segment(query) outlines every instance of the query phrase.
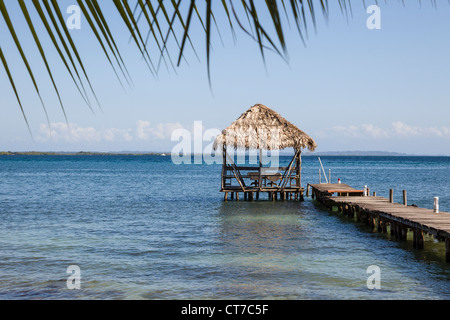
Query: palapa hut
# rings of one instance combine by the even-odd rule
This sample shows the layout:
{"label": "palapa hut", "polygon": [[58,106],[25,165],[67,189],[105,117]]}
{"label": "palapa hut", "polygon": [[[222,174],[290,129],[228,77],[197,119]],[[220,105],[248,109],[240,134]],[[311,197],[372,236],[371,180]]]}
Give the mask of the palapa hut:
{"label": "palapa hut", "polygon": [[[304,148],[314,151],[317,145],[311,137],[271,109],[261,104],[257,104],[244,113],[218,136],[214,143],[214,150],[222,148],[223,156],[223,161],[221,185],[221,192],[225,192],[226,201],[229,193],[239,201],[239,192],[244,193],[244,199],[254,200],[255,194],[258,200],[260,192],[268,192],[269,199],[276,200],[279,195],[282,200],[293,198],[303,200],[303,189],[301,185],[301,153]],[[262,150],[280,150],[293,147],[295,154],[287,167],[264,168],[262,164]],[[259,166],[237,166],[227,151],[240,149],[245,151],[254,150],[259,150]]]}

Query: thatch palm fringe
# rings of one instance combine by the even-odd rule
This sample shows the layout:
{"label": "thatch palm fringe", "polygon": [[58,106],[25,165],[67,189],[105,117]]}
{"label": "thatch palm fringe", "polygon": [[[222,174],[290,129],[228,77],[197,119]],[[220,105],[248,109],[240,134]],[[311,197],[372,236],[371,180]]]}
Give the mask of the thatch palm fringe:
{"label": "thatch palm fringe", "polygon": [[218,136],[215,141],[213,146],[214,150],[220,149],[224,145],[228,148],[249,150],[250,149],[279,150],[289,148],[293,148],[299,150],[306,148],[311,151],[315,150],[317,146],[314,140],[304,132],[273,110],[261,104],[256,104],[244,113]]}

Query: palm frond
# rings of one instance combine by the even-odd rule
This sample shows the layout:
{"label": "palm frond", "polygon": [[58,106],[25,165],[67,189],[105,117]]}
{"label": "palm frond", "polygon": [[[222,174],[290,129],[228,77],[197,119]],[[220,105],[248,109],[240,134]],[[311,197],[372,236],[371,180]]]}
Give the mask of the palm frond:
{"label": "palm frond", "polygon": [[[140,54],[151,74],[157,77],[163,61],[169,71],[169,63],[173,70],[180,66],[182,61],[188,63],[186,52],[187,46],[199,60],[196,49],[199,44],[194,42],[190,35],[195,25],[204,31],[205,43],[207,77],[211,86],[211,55],[213,28],[217,29],[221,41],[223,28],[216,20],[216,16],[220,13],[224,14],[233,40],[236,41],[236,25],[256,43],[265,64],[266,50],[272,51],[287,61],[288,55],[285,26],[294,22],[302,42],[305,43],[311,26],[317,31],[318,12],[322,13],[323,18],[327,21],[331,10],[328,0],[223,0],[219,1],[207,0],[108,0],[77,0],[76,2],[82,13],[82,20],[89,28],[121,86],[125,89],[124,82],[133,87],[132,78],[125,63],[125,58],[117,44],[118,37],[109,26],[121,25],[129,34],[130,39]],[[57,0],[32,0],[33,6],[28,6],[24,0],[18,0],[20,10],[15,10],[13,14],[22,15],[27,23],[28,28],[51,82],[67,121],[62,95],[48,59],[47,51],[55,50],[72,82],[87,105],[93,110],[90,100],[90,94],[100,104],[83,61],[87,59],[79,52],[82,45],[75,43],[64,21],[65,14]],[[1,32],[0,44],[9,47],[14,46],[17,51],[46,114],[46,108],[40,93],[38,84],[22,43],[26,37],[21,38],[17,33],[11,17],[5,0],[0,0],[0,15],[7,28]],[[28,123],[11,70],[8,66],[5,52],[0,50],[0,58],[25,120]],[[351,0],[337,0],[338,6],[345,17],[353,16]],[[50,37],[50,43],[41,40],[44,35]],[[118,15],[106,15],[112,8]],[[365,0],[353,0],[358,2],[366,6]],[[178,57],[176,62],[171,58],[175,53]],[[430,0],[433,6],[437,5],[434,0]],[[6,1],[12,6],[12,1]]]}

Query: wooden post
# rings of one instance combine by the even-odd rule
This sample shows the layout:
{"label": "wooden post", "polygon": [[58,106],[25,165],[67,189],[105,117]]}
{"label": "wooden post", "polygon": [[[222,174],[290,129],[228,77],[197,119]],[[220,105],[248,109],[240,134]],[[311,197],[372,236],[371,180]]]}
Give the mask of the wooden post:
{"label": "wooden post", "polygon": [[402,225],[400,224],[396,224],[397,230],[397,239],[402,240]]}
{"label": "wooden post", "polygon": [[399,239],[400,237],[400,228],[399,224],[395,223],[394,226],[394,234],[396,239]]}
{"label": "wooden post", "polygon": [[361,222],[361,212],[360,208],[357,208],[356,213],[355,211],[356,219],[357,222]]}
{"label": "wooden post", "polygon": [[228,201],[228,192],[225,192],[224,199],[224,201]]}
{"label": "wooden post", "polygon": [[367,216],[366,225],[373,229],[374,226],[373,219],[372,215],[369,213],[367,213]]}
{"label": "wooden post", "polygon": [[306,193],[306,197],[309,197],[309,192],[310,186],[311,185],[307,184]]}
{"label": "wooden post", "polygon": [[414,229],[413,240],[413,247],[417,249],[424,249],[424,238],[423,233],[422,231],[418,229]]}
{"label": "wooden post", "polygon": [[[258,187],[260,191],[262,187],[262,149],[259,149],[259,172]],[[259,194],[258,192],[257,198],[259,198]]]}
{"label": "wooden post", "polygon": [[352,207],[352,209],[351,209],[349,217],[352,219],[354,219],[357,211],[357,207]]}
{"label": "wooden post", "polygon": [[450,239],[448,236],[445,240],[446,256],[446,262],[449,263],[450,263]]}
{"label": "wooden post", "polygon": [[352,208],[350,205],[346,207],[345,213],[344,215],[348,217],[349,217],[352,210]]}
{"label": "wooden post", "polygon": [[344,203],[342,206],[342,211],[341,211],[343,215],[346,215],[347,213],[348,208],[347,204]]}
{"label": "wooden post", "polygon": [[387,233],[387,223],[383,218],[382,221],[382,233]]}
{"label": "wooden post", "polygon": [[403,190],[403,203],[406,207],[407,205],[407,191],[405,190]]}
{"label": "wooden post", "polygon": [[393,200],[393,189],[390,189],[389,199],[390,203],[391,203],[395,202]]}
{"label": "wooden post", "polygon": [[296,184],[297,184],[296,186],[300,191],[302,182],[301,177],[302,161],[301,148],[298,153],[297,163],[296,174],[297,177],[295,178],[297,179]]}
{"label": "wooden post", "polygon": [[321,184],[321,171],[319,168],[319,184]]}
{"label": "wooden post", "polygon": [[402,227],[401,230],[401,239],[402,241],[406,241],[407,240],[407,236],[408,228],[404,227]]}
{"label": "wooden post", "polygon": [[225,182],[226,178],[225,177],[227,172],[226,171],[226,148],[224,143],[222,150],[223,156],[222,174],[221,185],[222,191],[225,187]]}
{"label": "wooden post", "polygon": [[376,197],[376,192],[373,192],[373,197]]}
{"label": "wooden post", "polygon": [[236,201],[239,201],[239,192],[236,192]]}

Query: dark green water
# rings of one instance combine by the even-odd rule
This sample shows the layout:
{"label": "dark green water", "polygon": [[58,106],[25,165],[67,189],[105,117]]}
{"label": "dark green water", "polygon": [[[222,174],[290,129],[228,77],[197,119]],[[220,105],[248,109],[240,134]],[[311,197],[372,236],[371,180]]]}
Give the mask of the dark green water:
{"label": "dark green water", "polygon": [[[2,156],[0,163],[0,299],[450,299],[450,265],[444,262],[444,245],[426,237],[425,250],[413,250],[411,241],[399,242],[339,215],[322,209],[309,199],[304,202],[222,202],[223,196],[219,191],[221,166],[215,165],[174,165],[169,157],[145,156]],[[332,178],[359,188],[367,185],[380,196],[387,196],[390,187],[396,190],[396,201],[401,201],[401,189],[408,190],[408,202],[432,209],[434,196],[440,196],[441,211],[450,211],[450,157],[321,157],[326,170],[332,168]],[[303,185],[318,182],[318,157],[303,157]],[[71,264],[81,268],[81,290],[67,289],[67,268]],[[380,267],[381,290],[367,289],[367,268],[373,265]]]}

